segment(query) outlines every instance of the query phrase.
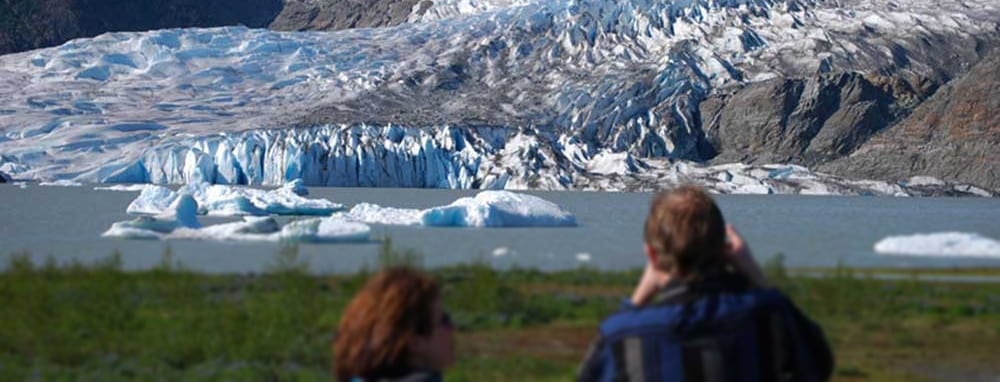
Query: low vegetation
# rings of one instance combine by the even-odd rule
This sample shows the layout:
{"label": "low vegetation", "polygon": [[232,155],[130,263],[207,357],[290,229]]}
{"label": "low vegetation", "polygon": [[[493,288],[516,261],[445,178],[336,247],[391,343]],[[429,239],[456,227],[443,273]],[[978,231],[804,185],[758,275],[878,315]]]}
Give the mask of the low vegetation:
{"label": "low vegetation", "polygon": [[[294,246],[281,250],[265,274],[215,275],[195,273],[175,264],[167,252],[161,265],[149,271],[124,272],[118,254],[98,264],[34,264],[27,254],[12,255],[0,277],[0,323],[0,380],[219,380],[330,380],[332,333],[345,305],[371,272],[348,275],[318,276],[308,274]],[[912,280],[879,281],[843,268],[821,271],[824,277],[801,277],[774,262],[767,267],[773,281],[824,327],[837,355],[836,380],[959,380],[1000,373],[995,361],[995,345],[1000,342],[1000,283],[929,283]],[[429,270],[443,283],[446,303],[459,327],[459,364],[447,374],[447,380],[570,380],[601,318],[614,311],[639,275],[638,271],[608,272],[586,269],[548,273],[525,269],[498,271],[480,263]],[[420,257],[412,253],[391,251],[387,246],[381,257],[382,266],[401,263],[419,266]]]}

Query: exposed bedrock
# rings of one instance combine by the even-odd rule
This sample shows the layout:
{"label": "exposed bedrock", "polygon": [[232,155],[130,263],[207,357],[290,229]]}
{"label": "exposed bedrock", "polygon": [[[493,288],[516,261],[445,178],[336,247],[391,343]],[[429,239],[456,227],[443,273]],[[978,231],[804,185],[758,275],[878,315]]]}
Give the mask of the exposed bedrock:
{"label": "exposed bedrock", "polygon": [[[284,8],[270,25],[270,29],[286,31],[325,30],[336,30],[358,28],[369,28],[399,25],[407,21],[419,0],[370,0],[366,1],[352,0],[327,0],[323,1],[309,0],[285,0]],[[431,2],[425,0],[426,6]]]}
{"label": "exposed bedrock", "polygon": [[225,26],[230,25],[243,25],[256,28],[267,27],[283,9],[283,0],[166,0],[146,1],[124,0],[0,0],[0,55],[58,45],[76,38],[96,36],[108,32],[143,31],[168,28]]}
{"label": "exposed bedrock", "polygon": [[713,96],[700,103],[702,123],[708,139],[719,154],[712,160],[717,163],[736,162],[760,163],[793,162],[811,166],[844,156],[857,148],[874,134],[885,129],[905,115],[935,87],[929,79],[916,80],[917,86],[899,79],[874,76],[868,77],[858,73],[839,73],[819,76],[807,79],[775,79],[751,84],[733,93]]}
{"label": "exposed bedrock", "polygon": [[850,155],[818,166],[822,170],[845,175],[894,180],[901,180],[913,174],[926,174],[945,180],[959,180],[995,190],[1000,188],[1000,51],[995,51],[966,74],[944,86],[897,125],[874,136]]}

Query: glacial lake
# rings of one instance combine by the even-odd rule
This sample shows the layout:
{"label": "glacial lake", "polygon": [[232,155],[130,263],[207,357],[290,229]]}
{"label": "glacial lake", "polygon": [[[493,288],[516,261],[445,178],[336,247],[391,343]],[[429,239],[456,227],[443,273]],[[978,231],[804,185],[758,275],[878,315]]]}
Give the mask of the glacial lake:
{"label": "glacial lake", "polygon": [[[789,267],[830,267],[842,264],[853,267],[949,267],[1000,266],[1000,258],[916,257],[875,254],[873,245],[886,236],[952,231],[976,233],[995,239],[1000,238],[1000,200],[979,198],[918,198],[724,195],[716,197],[729,223],[735,224],[749,242],[758,260],[764,261],[780,252]],[[30,185],[24,189],[6,183],[0,186],[0,250],[5,267],[7,254],[27,250],[39,263],[49,256],[62,264],[75,260],[86,263],[104,259],[117,249],[127,270],[155,267],[169,247],[174,259],[190,269],[208,272],[260,272],[275,263],[279,244],[197,241],[138,241],[103,238],[99,235],[115,222],[132,218],[124,212],[138,192],[96,191],[92,185],[80,187],[53,187]],[[394,248],[417,250],[428,267],[479,261],[502,267],[520,266],[549,270],[575,268],[584,265],[601,269],[622,269],[642,266],[642,226],[652,193],[526,192],[553,201],[576,215],[579,228],[511,228],[489,229],[411,227],[373,225],[373,238],[391,237]],[[460,197],[474,195],[477,191],[459,190],[330,188],[310,188],[310,198],[322,197],[349,207],[361,202],[404,208],[424,208],[447,204]],[[299,245],[300,258],[316,273],[339,273],[377,266],[380,243]],[[235,220],[203,217],[203,225]]]}

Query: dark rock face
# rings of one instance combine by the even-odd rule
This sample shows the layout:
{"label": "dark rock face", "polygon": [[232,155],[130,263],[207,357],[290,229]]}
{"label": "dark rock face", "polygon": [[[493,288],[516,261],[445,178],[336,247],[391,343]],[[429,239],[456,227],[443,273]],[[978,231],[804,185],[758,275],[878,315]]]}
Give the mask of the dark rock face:
{"label": "dark rock face", "polygon": [[[404,23],[420,0],[326,0],[322,1],[308,0],[286,0],[284,8],[274,21],[269,25],[271,29],[287,31],[322,30],[339,30],[343,29],[394,26]],[[424,0],[421,4],[421,9],[425,9],[431,5],[429,1]]]}
{"label": "dark rock face", "polygon": [[1000,189],[1000,51],[995,51],[963,76],[949,83],[914,110],[910,116],[895,126],[876,135],[850,155],[820,166],[820,170],[847,176],[895,180],[903,180],[913,175],[929,175],[948,181],[966,182],[995,190]]}
{"label": "dark rock face", "polygon": [[0,183],[5,183],[9,181],[9,176],[2,172],[0,172]]}
{"label": "dark rock face", "polygon": [[751,84],[731,94],[711,96],[700,105],[703,128],[708,139],[719,153],[713,162],[785,163],[790,162],[812,165],[841,157],[853,151],[874,134],[887,128],[925,95],[907,82],[873,76],[869,78],[857,73],[843,73],[818,76],[810,79],[776,79]]}
{"label": "dark rock face", "polygon": [[232,25],[244,25],[250,27],[267,27],[283,9],[282,0],[170,0],[148,1],[121,0],[0,0],[0,54],[16,52],[58,45],[75,38],[95,36],[106,32],[139,31],[180,27],[208,27]]}

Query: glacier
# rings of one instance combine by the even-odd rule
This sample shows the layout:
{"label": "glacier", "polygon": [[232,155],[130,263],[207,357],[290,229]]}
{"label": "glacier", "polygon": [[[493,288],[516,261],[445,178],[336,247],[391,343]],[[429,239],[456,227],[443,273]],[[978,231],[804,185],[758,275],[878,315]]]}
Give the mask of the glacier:
{"label": "glacier", "polygon": [[[441,0],[398,27],[322,32],[278,32],[242,28],[178,29],[133,33],[111,33],[46,49],[0,56],[0,170],[17,179],[110,183],[188,184],[197,181],[226,185],[278,186],[297,179],[310,186],[418,187],[496,189],[650,190],[683,181],[697,182],[721,193],[773,193],[910,195],[911,186],[842,179],[798,169],[787,178],[771,177],[766,166],[717,171],[699,163],[712,154],[698,120],[698,103],[708,95],[746,83],[780,77],[806,76],[828,71],[877,71],[917,77],[937,75],[936,55],[899,56],[895,46],[919,53],[924,43],[952,36],[964,42],[1000,30],[1000,3],[987,0],[912,1],[901,5],[893,1],[749,0],[603,1],[539,0]],[[953,44],[945,57],[964,57],[963,44]],[[944,185],[959,190],[969,185]]]}
{"label": "glacier", "polygon": [[960,232],[938,232],[936,233],[920,234],[893,236],[883,238],[874,245],[874,250],[878,253],[889,255],[899,255],[945,257],[971,257],[1000,258],[1000,241],[974,233]]}

